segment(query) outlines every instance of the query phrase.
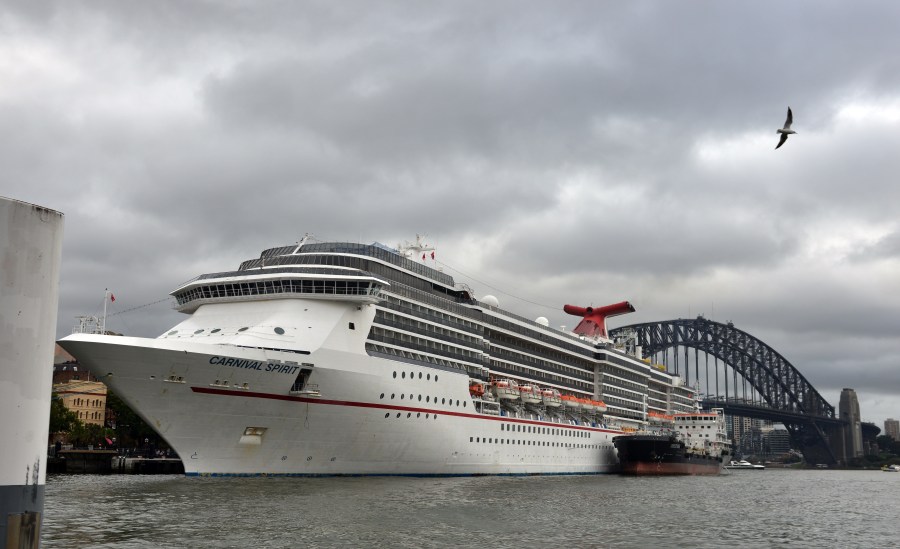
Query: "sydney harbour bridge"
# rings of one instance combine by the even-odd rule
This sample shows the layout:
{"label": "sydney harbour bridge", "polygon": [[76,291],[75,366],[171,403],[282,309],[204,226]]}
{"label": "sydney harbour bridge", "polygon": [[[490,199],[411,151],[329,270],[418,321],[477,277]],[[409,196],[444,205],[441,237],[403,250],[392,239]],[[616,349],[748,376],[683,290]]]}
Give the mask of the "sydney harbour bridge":
{"label": "sydney harbour bridge", "polygon": [[682,319],[635,324],[610,330],[611,338],[633,334],[644,355],[665,366],[668,372],[682,377],[686,385],[698,387],[704,408],[723,408],[728,415],[767,420],[784,424],[790,434],[792,447],[802,452],[807,463],[834,464],[848,460],[845,439],[847,422],[838,417],[835,410],[796,368],[774,349],[750,334],[734,327],[732,323],[719,323],[700,316],[694,319]]}

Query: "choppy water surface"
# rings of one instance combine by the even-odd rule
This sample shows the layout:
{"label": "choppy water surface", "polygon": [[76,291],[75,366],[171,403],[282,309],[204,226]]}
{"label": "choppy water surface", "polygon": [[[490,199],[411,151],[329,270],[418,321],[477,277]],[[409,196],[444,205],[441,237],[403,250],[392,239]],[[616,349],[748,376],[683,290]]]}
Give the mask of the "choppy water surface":
{"label": "choppy water surface", "polygon": [[714,477],[633,478],[616,476],[412,478],[395,477],[325,478],[189,478],[178,476],[53,476],[48,478],[42,538],[44,548],[113,547],[119,548],[244,547],[617,547],[894,547],[900,544],[900,475],[873,471],[797,471],[770,469],[763,471],[739,471]]}

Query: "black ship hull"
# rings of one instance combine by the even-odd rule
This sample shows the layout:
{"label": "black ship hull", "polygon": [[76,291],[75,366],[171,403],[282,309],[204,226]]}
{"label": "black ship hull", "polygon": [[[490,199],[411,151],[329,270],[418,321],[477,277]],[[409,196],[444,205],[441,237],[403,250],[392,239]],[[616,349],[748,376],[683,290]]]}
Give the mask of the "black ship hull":
{"label": "black ship hull", "polygon": [[617,450],[622,474],[637,475],[714,475],[719,474],[730,457],[729,451],[724,450],[721,455],[714,455],[707,452],[687,447],[684,443],[673,436],[665,435],[626,435],[614,437],[613,442]]}

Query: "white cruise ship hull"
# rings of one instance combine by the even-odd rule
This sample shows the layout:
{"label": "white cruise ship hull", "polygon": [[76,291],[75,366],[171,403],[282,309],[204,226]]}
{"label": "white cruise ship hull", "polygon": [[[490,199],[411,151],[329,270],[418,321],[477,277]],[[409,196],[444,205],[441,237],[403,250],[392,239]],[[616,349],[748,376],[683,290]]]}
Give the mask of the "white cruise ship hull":
{"label": "white cruise ship hull", "polygon": [[[584,474],[613,472],[617,465],[612,438],[622,431],[585,425],[482,414],[474,411],[467,374],[322,347],[307,354],[171,339],[150,339],[75,333],[58,342],[126,402],[180,454],[187,475],[461,475],[502,474]],[[290,391],[299,370],[308,367],[311,373],[303,391]]]}

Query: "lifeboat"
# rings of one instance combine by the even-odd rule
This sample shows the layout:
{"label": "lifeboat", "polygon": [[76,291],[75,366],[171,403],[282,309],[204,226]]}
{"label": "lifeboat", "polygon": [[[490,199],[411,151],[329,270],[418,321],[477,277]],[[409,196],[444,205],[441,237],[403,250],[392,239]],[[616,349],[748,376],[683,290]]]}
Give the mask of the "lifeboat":
{"label": "lifeboat", "polygon": [[577,409],[581,407],[581,405],[578,398],[572,395],[563,395],[561,398],[563,404],[568,408]]}
{"label": "lifeboat", "polygon": [[648,419],[653,422],[663,423],[674,422],[674,416],[665,414],[658,412],[652,411],[648,411]]}
{"label": "lifeboat", "polygon": [[599,413],[604,413],[607,411],[607,407],[603,401],[592,401],[594,406],[595,411]]}
{"label": "lifeboat", "polygon": [[523,403],[530,404],[536,404],[541,402],[541,397],[539,389],[528,384],[519,385],[519,396]]}
{"label": "lifeboat", "polygon": [[496,397],[502,400],[514,400],[519,398],[519,391],[518,386],[514,380],[496,380],[492,382],[492,390]]}
{"label": "lifeboat", "polygon": [[542,389],[541,392],[541,396],[542,402],[545,406],[554,408],[558,407],[562,405],[562,400],[559,392],[555,389]]}
{"label": "lifeboat", "polygon": [[585,411],[589,412],[593,411],[593,407],[592,402],[590,399],[586,398],[579,398],[578,400],[581,406],[581,409]]}
{"label": "lifeboat", "polygon": [[470,394],[474,397],[479,398],[483,397],[484,393],[485,393],[485,389],[483,384],[479,382],[471,382],[469,388]]}

